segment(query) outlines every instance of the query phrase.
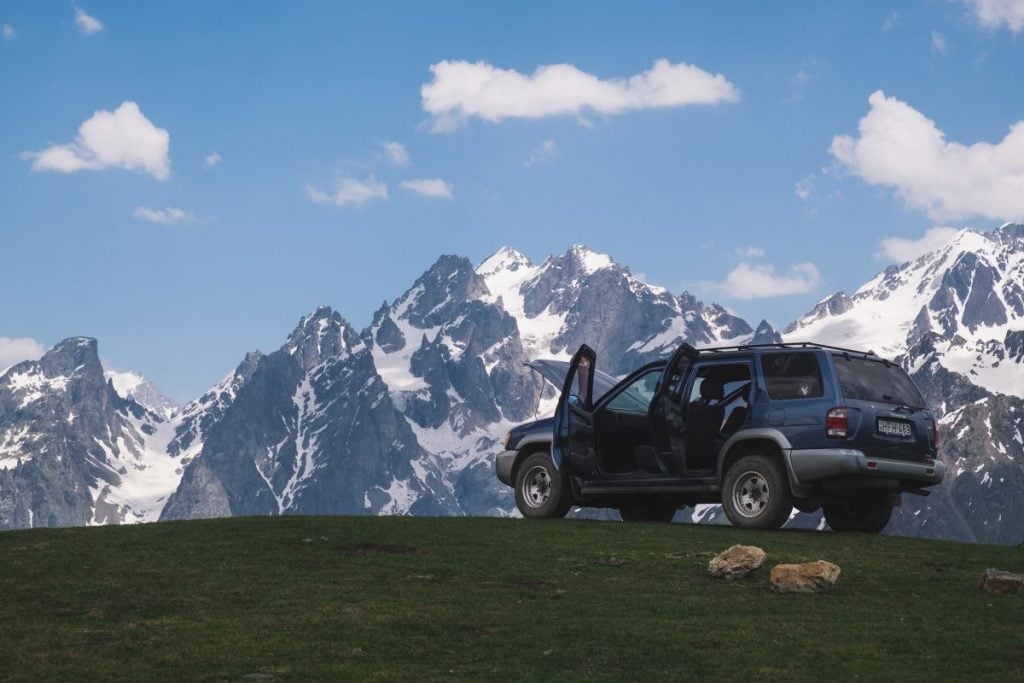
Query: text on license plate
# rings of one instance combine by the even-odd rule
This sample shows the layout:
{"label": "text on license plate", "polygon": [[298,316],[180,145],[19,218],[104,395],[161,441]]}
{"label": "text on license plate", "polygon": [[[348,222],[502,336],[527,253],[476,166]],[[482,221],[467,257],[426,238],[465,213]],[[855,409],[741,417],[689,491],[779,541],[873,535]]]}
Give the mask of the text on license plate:
{"label": "text on license plate", "polygon": [[889,436],[906,437],[911,437],[911,426],[909,423],[883,420],[877,420],[877,431],[881,434]]}

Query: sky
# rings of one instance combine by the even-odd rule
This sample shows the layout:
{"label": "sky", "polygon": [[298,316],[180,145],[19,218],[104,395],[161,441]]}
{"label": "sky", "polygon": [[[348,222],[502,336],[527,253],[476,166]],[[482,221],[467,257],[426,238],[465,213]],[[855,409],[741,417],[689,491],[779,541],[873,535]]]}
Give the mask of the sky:
{"label": "sky", "polygon": [[918,2],[517,3],[159,2],[9,2],[0,5],[0,344],[0,366],[34,355],[69,335],[95,336],[107,366],[142,371],[177,401],[192,399],[232,369],[249,349],[276,350],[302,315],[325,303],[362,329],[382,302],[398,296],[443,253],[461,254],[477,263],[507,244],[538,262],[579,242],[608,254],[651,283],[723,304],[753,324],[764,317],[781,328],[834,290],[853,291],[887,264],[913,258],[963,226],[987,229],[1024,218],[1024,0],[925,0]]}

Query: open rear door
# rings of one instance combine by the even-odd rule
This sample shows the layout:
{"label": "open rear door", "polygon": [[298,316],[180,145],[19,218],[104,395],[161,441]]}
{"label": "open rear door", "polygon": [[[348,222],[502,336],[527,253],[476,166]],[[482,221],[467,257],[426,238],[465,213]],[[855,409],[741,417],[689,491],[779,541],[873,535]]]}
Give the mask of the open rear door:
{"label": "open rear door", "polygon": [[593,388],[596,354],[588,345],[582,345],[573,357],[566,375],[555,413],[552,459],[555,466],[579,474],[590,472],[596,468],[593,420]]}
{"label": "open rear door", "polygon": [[671,463],[678,472],[684,470],[686,424],[685,405],[682,393],[688,373],[699,354],[695,348],[684,343],[673,354],[665,368],[650,405],[648,415],[654,439],[655,448],[661,465],[665,467]]}

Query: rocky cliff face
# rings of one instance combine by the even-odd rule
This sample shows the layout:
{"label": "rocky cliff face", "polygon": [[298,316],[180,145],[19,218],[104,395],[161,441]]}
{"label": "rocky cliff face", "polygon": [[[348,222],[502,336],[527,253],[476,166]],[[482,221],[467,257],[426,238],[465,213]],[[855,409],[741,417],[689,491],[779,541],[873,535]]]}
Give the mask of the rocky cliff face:
{"label": "rocky cliff face", "polygon": [[167,453],[168,422],[131,400],[120,397],[104,376],[94,338],[72,338],[59,343],[39,360],[19,363],[0,376],[0,528],[118,523],[155,520],[175,482],[179,459]]}

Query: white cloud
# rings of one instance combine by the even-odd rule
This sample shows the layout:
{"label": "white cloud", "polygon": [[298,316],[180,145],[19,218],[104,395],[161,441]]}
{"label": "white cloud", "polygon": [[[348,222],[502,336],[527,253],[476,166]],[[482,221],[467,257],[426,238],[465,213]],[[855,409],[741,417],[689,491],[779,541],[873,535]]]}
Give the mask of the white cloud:
{"label": "white cloud", "polygon": [[196,217],[192,214],[184,210],[178,208],[168,207],[161,209],[152,209],[140,206],[135,209],[133,216],[137,219],[159,224],[167,225],[196,222]]}
{"label": "white cloud", "polygon": [[876,91],[869,98],[870,110],[859,122],[859,137],[841,135],[834,137],[829,151],[839,162],[869,184],[892,187],[908,206],[924,211],[935,220],[949,220],[980,216],[996,220],[1018,220],[1024,217],[1024,120],[1013,124],[1008,134],[998,143],[979,142],[969,146],[949,141],[930,119],[898,99],[886,97],[882,91]]}
{"label": "white cloud", "polygon": [[329,194],[314,186],[307,186],[306,191],[307,198],[315,203],[342,206],[354,205],[360,206],[374,200],[386,200],[388,196],[387,184],[375,180],[372,176],[364,180],[349,177],[339,178],[334,192]]}
{"label": "white cloud", "polygon": [[223,160],[221,156],[215,151],[214,151],[204,156],[203,163],[204,168],[212,168],[220,164]]}
{"label": "white cloud", "polygon": [[103,30],[104,26],[102,22],[87,13],[81,7],[75,7],[75,22],[80,32],[84,35],[91,35],[99,32]]}
{"label": "white cloud", "polygon": [[811,174],[800,180],[796,183],[794,189],[795,193],[802,201],[807,202],[813,195],[815,178],[813,174]]}
{"label": "white cloud", "polygon": [[113,112],[100,110],[80,125],[77,136],[71,143],[51,146],[38,152],[24,152],[21,157],[33,160],[32,171],[48,170],[66,173],[113,168],[143,171],[162,181],[170,176],[169,135],[167,130],[157,127],[144,116],[135,102],[125,101]]}
{"label": "white cloud", "polygon": [[601,79],[570,64],[541,65],[530,76],[511,69],[501,69],[485,62],[443,61],[430,66],[434,79],[421,87],[422,107],[433,119],[433,131],[450,132],[474,116],[495,123],[507,118],[531,119],[568,114],[580,116],[587,110],[606,115],[613,115],[632,110],[737,101],[740,96],[737,88],[721,74],[713,74],[686,63],[673,64],[665,59],[658,59],[650,69],[627,79]]}
{"label": "white cloud", "polygon": [[400,184],[401,188],[414,193],[425,197],[452,200],[454,199],[452,184],[438,178],[436,179],[415,179],[404,181]]}
{"label": "white cloud", "polygon": [[944,227],[935,227],[928,230],[919,239],[911,239],[899,237],[887,237],[882,239],[876,257],[898,263],[912,261],[925,254],[945,246],[960,232],[954,228]]}
{"label": "white cloud", "polygon": [[556,142],[552,139],[546,139],[531,151],[524,165],[529,167],[546,163],[554,159],[559,153]]}
{"label": "white cloud", "polygon": [[736,250],[737,255],[743,258],[761,258],[766,254],[762,248],[754,246],[747,246]]}
{"label": "white cloud", "polygon": [[930,40],[931,49],[933,53],[942,56],[946,55],[948,50],[947,42],[944,35],[935,30],[932,30]]}
{"label": "white cloud", "polygon": [[891,30],[902,23],[904,19],[904,16],[896,10],[891,10],[883,22],[882,27],[882,32],[887,32]]}
{"label": "white cloud", "polygon": [[393,141],[385,141],[381,143],[385,156],[389,164],[393,166],[400,167],[408,166],[411,160],[408,150],[400,143]]}
{"label": "white cloud", "polygon": [[36,340],[29,338],[12,338],[0,336],[0,374],[13,365],[26,360],[35,360],[41,357],[45,351],[44,347]]}
{"label": "white cloud", "polygon": [[17,33],[13,26],[9,24],[5,23],[0,28],[0,32],[2,32],[2,35],[5,40],[12,40],[17,37]]}
{"label": "white cloud", "polygon": [[1024,0],[964,0],[977,20],[984,28],[997,29],[1004,26],[1014,33],[1020,33],[1024,28]]}
{"label": "white cloud", "polygon": [[817,287],[821,279],[819,269],[811,262],[793,265],[784,273],[778,273],[773,265],[752,264],[743,262],[730,271],[722,283],[703,283],[699,286],[706,291],[728,298],[746,299],[769,298],[810,292]]}

